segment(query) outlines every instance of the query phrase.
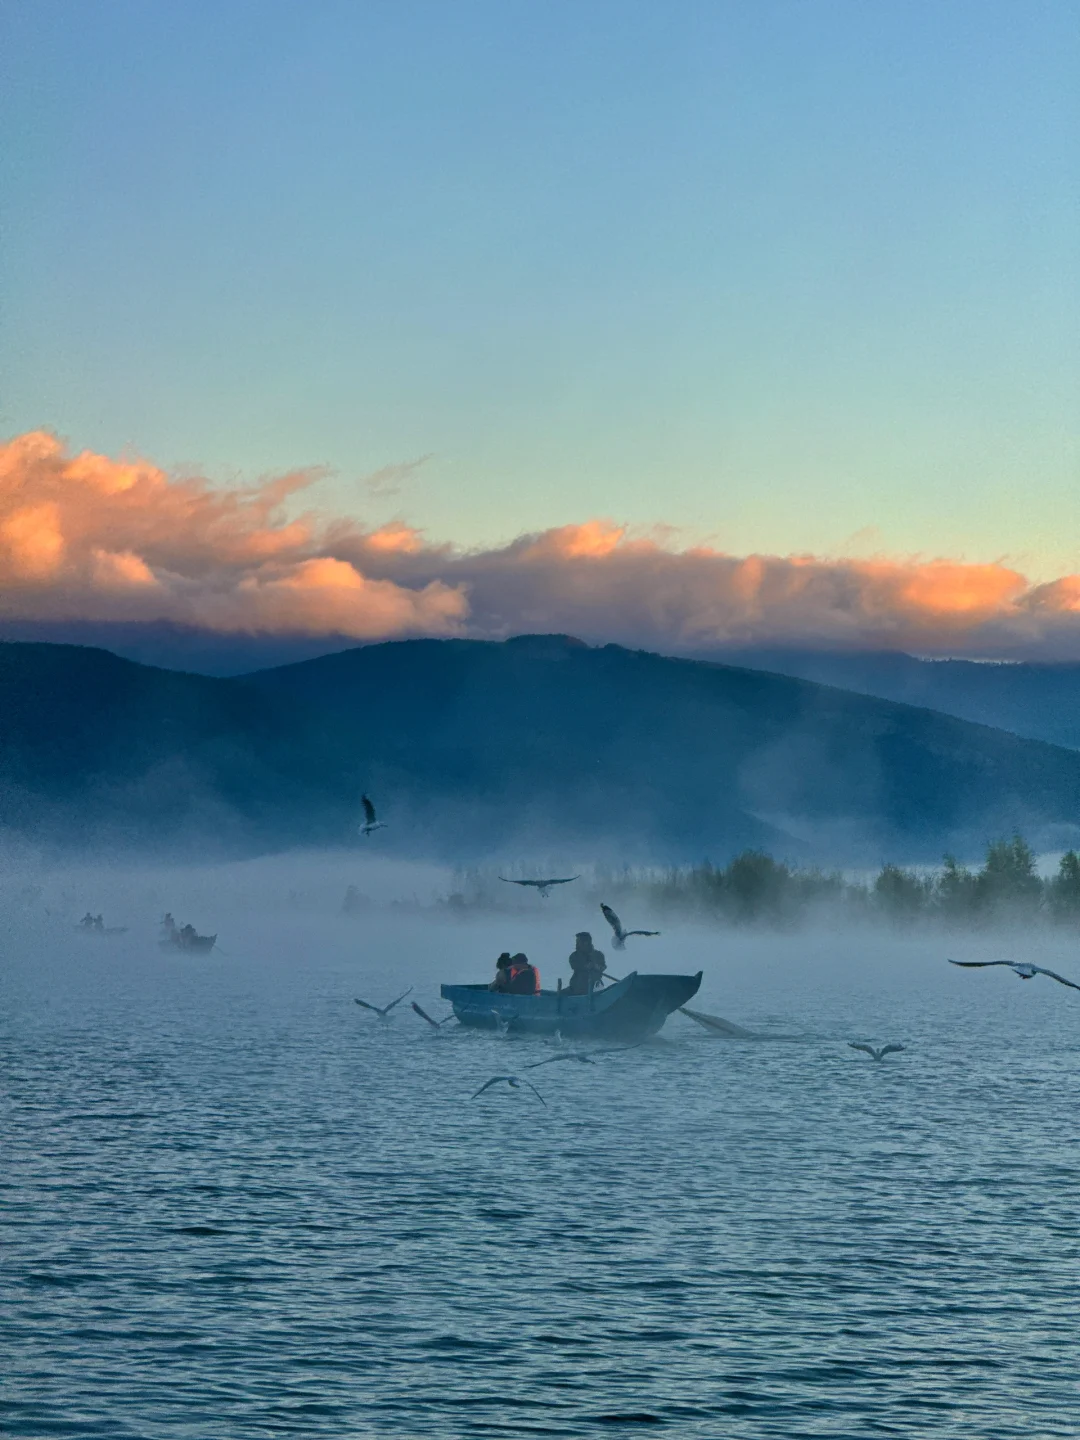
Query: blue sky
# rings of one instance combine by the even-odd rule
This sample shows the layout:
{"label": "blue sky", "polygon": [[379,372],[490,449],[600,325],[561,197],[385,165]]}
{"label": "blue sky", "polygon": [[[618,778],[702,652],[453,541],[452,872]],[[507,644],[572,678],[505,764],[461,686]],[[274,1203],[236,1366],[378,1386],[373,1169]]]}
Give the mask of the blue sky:
{"label": "blue sky", "polygon": [[[1074,3],[771,3],[408,3],[55,3],[6,0],[1,39],[4,210],[0,432],[52,427],[77,446],[203,470],[221,481],[315,463],[333,468],[317,492],[326,507],[382,520],[398,512],[436,537],[476,546],[595,516],[709,540],[729,551],[938,554],[977,560],[1006,556],[1036,578],[1080,569],[1077,502],[1080,375],[1080,18]],[[360,477],[429,455],[395,494],[371,496]]]}

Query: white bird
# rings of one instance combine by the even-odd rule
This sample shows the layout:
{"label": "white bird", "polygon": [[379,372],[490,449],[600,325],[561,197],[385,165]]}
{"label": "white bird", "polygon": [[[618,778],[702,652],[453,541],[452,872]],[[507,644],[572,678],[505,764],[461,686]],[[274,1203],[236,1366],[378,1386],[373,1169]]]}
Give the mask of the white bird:
{"label": "white bird", "polygon": [[474,1100],[494,1085],[505,1082],[510,1088],[515,1089],[519,1088],[523,1085],[530,1089],[546,1108],[546,1103],[540,1093],[532,1083],[512,1075],[494,1076],[478,1089],[470,1098]]}
{"label": "white bird", "polygon": [[549,898],[550,887],[570,883],[576,880],[581,876],[544,879],[510,879],[500,876],[498,878],[505,883],[511,883],[522,886],[536,888],[542,898]]}
{"label": "white bird", "polygon": [[385,822],[381,822],[377,818],[375,807],[367,794],[363,794],[361,800],[365,817],[364,823],[359,828],[359,833],[365,836],[369,835],[379,828],[386,828]]}
{"label": "white bird", "polygon": [[382,1020],[386,1020],[390,1011],[412,992],[413,987],[411,987],[405,992],[404,992],[386,1006],[382,1007],[377,1006],[358,998],[354,1002],[362,1007],[377,1013]]}
{"label": "white bird", "polygon": [[438,1030],[450,1020],[454,1018],[453,1013],[438,1021],[434,1019],[423,1010],[417,1002],[411,1002],[411,1008],[433,1028]]}
{"label": "white bird", "polygon": [[606,904],[602,903],[600,907],[605,918],[613,930],[614,938],[613,949],[624,950],[626,939],[631,936],[657,936],[660,932],[644,930],[624,930],[617,914]]}
{"label": "white bird", "polygon": [[505,1036],[509,1033],[510,1023],[509,1019],[502,1016],[499,1011],[493,1008],[490,1012],[494,1018],[494,1027],[500,1035]]}
{"label": "white bird", "polygon": [[950,959],[948,963],[965,968],[984,968],[998,966],[1003,966],[1011,969],[1023,980],[1029,980],[1039,974],[1045,975],[1071,988],[1080,989],[1080,985],[1048,969],[1026,962],[991,961],[987,962],[960,962]]}
{"label": "white bird", "polygon": [[850,1048],[869,1054],[876,1061],[881,1061],[887,1054],[904,1051],[905,1047],[899,1044],[889,1044],[877,1049],[870,1045],[848,1041]]}

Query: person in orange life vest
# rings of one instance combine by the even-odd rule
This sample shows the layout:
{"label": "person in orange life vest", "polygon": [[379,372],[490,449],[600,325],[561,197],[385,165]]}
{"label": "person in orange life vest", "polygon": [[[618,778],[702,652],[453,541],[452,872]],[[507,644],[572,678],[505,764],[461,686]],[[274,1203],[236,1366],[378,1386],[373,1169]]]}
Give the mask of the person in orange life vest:
{"label": "person in orange life vest", "polygon": [[509,970],[508,993],[523,995],[535,995],[540,993],[540,979],[538,971],[523,953],[519,953],[511,958]]}

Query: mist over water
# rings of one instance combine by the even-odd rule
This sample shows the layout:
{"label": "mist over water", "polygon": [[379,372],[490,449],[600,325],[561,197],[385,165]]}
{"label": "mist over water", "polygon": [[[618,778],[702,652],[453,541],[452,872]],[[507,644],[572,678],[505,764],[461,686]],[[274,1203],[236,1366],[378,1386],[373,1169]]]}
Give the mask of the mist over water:
{"label": "mist over water", "polygon": [[[13,1436],[141,1437],[634,1435],[655,1428],[683,1438],[920,1435],[1074,1436],[1080,1407],[1075,1318],[1080,1291],[1078,1063],[1080,996],[1044,978],[1021,984],[1009,971],[957,972],[944,958],[1024,958],[1080,979],[1075,941],[1064,932],[954,937],[815,929],[787,935],[662,924],[663,935],[613,951],[601,918],[566,894],[522,904],[516,915],[444,917],[423,908],[449,889],[448,871],[337,856],[285,857],[215,868],[37,867],[3,880],[0,1009],[4,1368],[0,1428]],[[430,1014],[444,1015],[439,983],[489,979],[499,950],[524,948],[553,986],[580,928],[590,928],[613,970],[705,971],[695,1006],[748,1027],[800,1037],[776,1043],[716,1041],[678,1014],[642,1048],[530,1072],[548,1104],[509,1090],[468,1099],[483,1081],[554,1053],[546,1042],[425,1026],[403,1003],[385,1024],[352,1003],[355,995],[383,1004],[407,987]],[[164,909],[219,938],[222,953],[196,957],[159,950],[156,925]],[[110,941],[82,937],[72,928],[87,909],[130,930]],[[879,1065],[847,1048],[849,1039],[906,1045]],[[340,913],[348,883],[372,902],[357,915]]]}

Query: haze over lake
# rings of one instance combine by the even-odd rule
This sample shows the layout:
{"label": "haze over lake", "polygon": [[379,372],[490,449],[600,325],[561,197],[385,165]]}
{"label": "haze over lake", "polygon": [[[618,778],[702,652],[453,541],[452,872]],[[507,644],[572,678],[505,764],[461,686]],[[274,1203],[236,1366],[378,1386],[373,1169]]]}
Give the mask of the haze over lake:
{"label": "haze over lake", "polygon": [[[403,1004],[385,1024],[353,1003],[354,995],[384,1003],[407,987],[438,1017],[440,981],[488,979],[499,950],[525,948],[552,986],[586,917],[570,897],[539,901],[515,919],[480,916],[450,923],[386,903],[439,894],[444,872],[342,858],[284,858],[219,868],[112,870],[88,866],[16,876],[4,886],[5,957],[0,982],[6,1372],[0,1419],[12,1436],[409,1436],[636,1435],[644,1426],[682,1437],[909,1435],[1073,1436],[1080,1397],[1074,1358],[1080,1239],[1068,1199],[1080,1179],[1075,1077],[1080,998],[1047,980],[951,969],[944,959],[1015,954],[1016,936],[957,939],[816,931],[792,935],[677,928],[614,955],[599,924],[589,924],[611,967],[706,972],[696,1005],[752,1028],[800,1037],[780,1042],[717,1042],[676,1014],[653,1043],[586,1064],[522,1068],[555,1052],[548,1043],[448,1028],[437,1036]],[[164,908],[218,935],[223,953],[193,958],[158,950],[155,924]],[[1047,933],[1022,956],[1076,975],[1072,938]],[[467,1098],[495,1073],[529,1074],[548,1103],[508,1090]],[[70,928],[87,908],[131,929],[113,941],[88,940]],[[363,917],[338,913],[346,874],[376,902]],[[847,1041],[902,1042],[907,1049],[877,1065]]]}

